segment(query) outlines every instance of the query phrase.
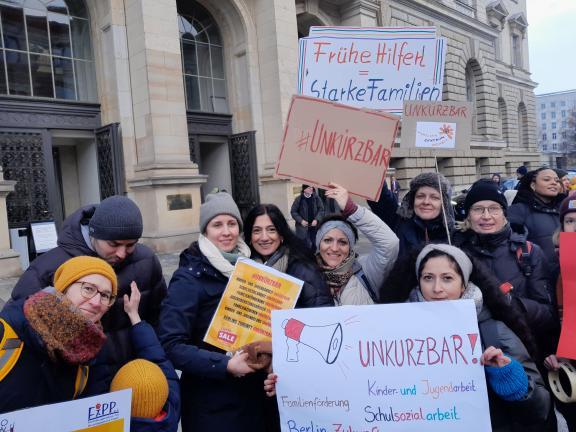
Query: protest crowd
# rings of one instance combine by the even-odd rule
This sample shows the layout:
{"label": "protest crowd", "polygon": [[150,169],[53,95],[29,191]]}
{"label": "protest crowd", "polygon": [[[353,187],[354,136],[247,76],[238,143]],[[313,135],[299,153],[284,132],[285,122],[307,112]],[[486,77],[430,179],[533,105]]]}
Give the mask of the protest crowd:
{"label": "protest crowd", "polygon": [[[576,232],[576,200],[560,181],[561,173],[544,167],[531,171],[519,169],[520,180],[510,206],[497,176],[476,180],[463,199],[463,220],[456,222],[450,184],[440,173],[424,172],[411,179],[410,188],[398,203],[398,191],[384,186],[379,199],[364,206],[353,201],[344,187],[331,182],[322,200],[313,186],[304,184],[292,207],[295,231],[275,204],[256,205],[243,220],[237,205],[227,191],[209,193],[200,210],[200,237],[181,253],[179,266],[166,288],[157,256],[138,241],[143,231],[141,211],[130,199],[120,196],[109,197],[97,205],[81,208],[67,219],[59,235],[58,247],[36,258],[22,276],[0,314],[0,413],[84,397],[132,387],[132,431],[176,431],[181,420],[182,431],[268,431],[281,430],[274,389],[280,377],[271,370],[271,344],[256,342],[230,354],[203,341],[237,260],[243,256],[304,281],[295,308],[310,308],[471,299],[476,308],[489,401],[492,427],[495,431],[529,430],[556,431],[555,409],[564,415],[570,430],[576,430],[576,405],[555,399],[547,378],[548,371],[557,371],[566,360],[556,357],[562,314],[563,296],[558,252],[560,232]],[[368,253],[360,256],[355,249],[360,233],[370,244]]]}

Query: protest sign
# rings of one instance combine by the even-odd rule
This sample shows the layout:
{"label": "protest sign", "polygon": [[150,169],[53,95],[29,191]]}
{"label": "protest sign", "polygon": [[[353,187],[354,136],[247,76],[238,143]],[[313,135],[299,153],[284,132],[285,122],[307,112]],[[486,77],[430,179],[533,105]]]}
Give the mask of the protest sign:
{"label": "protest sign", "polygon": [[437,101],[439,102],[405,101],[402,122],[402,129],[401,148],[427,148],[461,150],[469,150],[471,134],[472,104],[468,102]]}
{"label": "protest sign", "polygon": [[314,27],[309,37],[299,39],[298,93],[353,106],[376,109],[397,114],[402,113],[402,101],[407,100],[441,101],[446,47],[445,39],[436,37],[435,30],[428,27],[368,28],[364,29],[355,27],[329,28]]}
{"label": "protest sign", "polygon": [[563,312],[561,333],[557,351],[557,356],[576,360],[576,266],[574,266],[574,258],[576,255],[576,233],[562,232],[560,235],[560,261],[562,284],[562,302]]}
{"label": "protest sign", "polygon": [[273,312],[273,367],[278,376],[276,391],[283,432],[306,430],[317,432],[338,431],[434,431],[483,432],[491,430],[488,400],[484,369],[479,360],[482,354],[475,307],[471,299],[441,302],[413,303],[279,311]]}
{"label": "protest sign", "polygon": [[36,407],[3,414],[0,414],[0,431],[12,432],[29,431],[58,432],[66,431],[79,432],[129,432],[130,426],[132,389],[120,391],[72,401]]}
{"label": "protest sign", "polygon": [[389,162],[392,147],[396,134],[399,118],[395,116],[375,111],[359,109],[314,98],[299,96],[293,96],[286,123],[283,140],[275,174],[279,177],[291,178],[293,181],[327,187],[330,182],[335,182],[343,186],[351,193],[373,200],[378,200]]}
{"label": "protest sign", "polygon": [[271,341],[271,311],[278,309],[288,309],[294,307],[298,298],[303,285],[303,281],[246,258],[241,258],[237,261],[234,271],[231,276],[203,341],[226,351],[235,351],[245,345],[257,341]]}

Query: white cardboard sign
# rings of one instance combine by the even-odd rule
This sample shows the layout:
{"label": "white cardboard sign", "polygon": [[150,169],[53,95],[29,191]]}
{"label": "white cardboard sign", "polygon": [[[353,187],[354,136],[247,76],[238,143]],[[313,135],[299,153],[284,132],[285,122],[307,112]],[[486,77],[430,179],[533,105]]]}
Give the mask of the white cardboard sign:
{"label": "white cardboard sign", "polygon": [[0,431],[12,432],[29,431],[56,432],[68,431],[77,432],[130,432],[130,426],[132,389],[115,392],[77,400],[25,409],[8,413],[0,414]]}
{"label": "white cardboard sign", "polygon": [[328,28],[328,32],[321,32],[322,28],[315,27],[308,37],[300,39],[300,45],[298,79],[298,90],[300,94],[328,100],[360,108],[370,108],[401,115],[404,100],[441,101],[446,47],[445,39],[436,37],[434,29],[413,27],[385,28],[368,28],[364,29],[344,27],[340,29]]}
{"label": "white cardboard sign", "polygon": [[439,302],[286,310],[273,312],[273,369],[278,374],[277,397],[283,432],[310,430],[315,432],[342,431],[400,431],[483,432],[491,430],[489,409],[484,370],[479,361],[482,351],[474,303],[470,300]]}

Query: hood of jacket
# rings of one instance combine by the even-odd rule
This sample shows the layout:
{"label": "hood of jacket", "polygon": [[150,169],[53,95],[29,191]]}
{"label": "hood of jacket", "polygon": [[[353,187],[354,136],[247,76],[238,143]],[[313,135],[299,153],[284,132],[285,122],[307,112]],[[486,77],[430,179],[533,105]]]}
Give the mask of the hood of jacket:
{"label": "hood of jacket", "polygon": [[65,220],[59,233],[57,243],[63,249],[71,256],[86,255],[93,256],[97,255],[86,243],[82,234],[81,229],[81,225],[87,225],[94,213],[97,206],[95,205],[88,205],[77,210],[68,217]]}
{"label": "hood of jacket", "polygon": [[[404,219],[409,219],[415,217],[414,208],[414,200],[416,192],[422,187],[429,187],[438,190],[438,180],[440,180],[443,205],[446,212],[446,216],[448,227],[451,229],[454,225],[455,218],[453,208],[451,202],[451,197],[452,193],[450,184],[446,178],[441,174],[437,174],[433,172],[428,172],[417,175],[410,183],[410,190],[404,197],[397,211],[397,214]],[[440,217],[443,225],[443,217],[441,213]]]}

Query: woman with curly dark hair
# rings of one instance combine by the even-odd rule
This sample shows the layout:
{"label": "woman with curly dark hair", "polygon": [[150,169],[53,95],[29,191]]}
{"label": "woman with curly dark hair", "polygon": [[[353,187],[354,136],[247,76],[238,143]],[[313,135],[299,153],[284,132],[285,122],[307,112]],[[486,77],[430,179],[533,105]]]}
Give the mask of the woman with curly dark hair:
{"label": "woman with curly dark hair", "polygon": [[252,208],[244,220],[244,237],[252,252],[251,257],[255,260],[304,281],[304,285],[296,305],[297,308],[304,307],[332,306],[333,302],[322,275],[317,265],[313,254],[293,232],[278,207],[272,204],[262,204]]}
{"label": "woman with curly dark hair", "polygon": [[[532,358],[537,355],[536,348],[525,320],[521,314],[500,291],[498,283],[480,262],[470,259],[461,249],[445,244],[428,244],[417,255],[411,271],[416,277],[416,285],[407,296],[410,302],[436,301],[466,299],[474,300],[483,350],[481,362],[484,366],[489,393],[490,413],[493,430],[503,431],[514,430],[521,425],[526,430],[525,426],[539,427],[546,422],[551,406],[551,398],[543,383],[541,376]],[[408,293],[404,283],[399,292]]]}

